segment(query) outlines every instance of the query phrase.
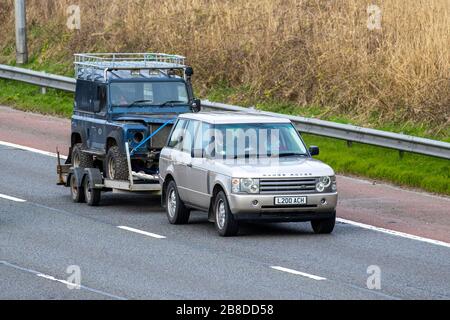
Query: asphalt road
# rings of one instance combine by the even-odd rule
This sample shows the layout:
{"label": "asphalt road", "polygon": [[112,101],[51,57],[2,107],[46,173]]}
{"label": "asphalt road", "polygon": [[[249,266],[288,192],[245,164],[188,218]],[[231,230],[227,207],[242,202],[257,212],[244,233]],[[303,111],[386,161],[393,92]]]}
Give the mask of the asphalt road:
{"label": "asphalt road", "polygon": [[[338,203],[338,216],[341,218],[387,229],[450,243],[450,197],[437,196],[426,193],[398,187],[377,181],[357,179],[337,174],[339,196]],[[62,154],[67,155],[70,138],[70,120],[51,116],[26,112],[0,106],[0,145],[4,142],[13,143],[54,153],[57,147]]]}
{"label": "asphalt road", "polygon": [[[101,207],[94,208],[71,202],[69,190],[55,185],[55,159],[51,157],[0,145],[0,299],[278,299],[450,299],[450,248],[365,229],[348,224],[338,223],[332,235],[314,235],[308,223],[271,224],[249,224],[244,226],[239,237],[221,238],[202,213],[194,212],[189,225],[175,226],[169,224],[159,205],[159,197],[118,194],[104,194]],[[81,271],[81,289],[69,289],[65,282],[68,278],[67,268],[74,265],[79,266]],[[367,289],[367,267],[377,265],[381,272],[381,289]],[[158,238],[118,228],[121,225],[166,237]],[[295,270],[290,272],[275,270],[274,266]]]}

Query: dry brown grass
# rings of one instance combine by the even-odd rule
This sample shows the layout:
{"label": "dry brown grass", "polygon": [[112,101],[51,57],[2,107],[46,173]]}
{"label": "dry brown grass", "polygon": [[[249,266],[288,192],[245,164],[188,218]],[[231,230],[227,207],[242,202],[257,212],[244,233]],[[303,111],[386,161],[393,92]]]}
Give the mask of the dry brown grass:
{"label": "dry brown grass", "polygon": [[[205,92],[208,87],[225,82],[232,87],[247,85],[246,100],[279,99],[297,103],[301,115],[301,106],[313,104],[322,106],[332,114],[347,114],[364,120],[374,116],[387,120],[428,122],[439,128],[450,125],[450,0],[356,0],[352,1],[286,0],[189,0],[128,1],[112,0],[89,1],[85,0],[28,0],[28,18],[30,29],[30,51],[42,61],[59,61],[67,65],[72,60],[71,53],[83,51],[155,51],[185,54],[196,70],[197,88]],[[10,46],[13,40],[12,0],[7,0],[0,3],[0,49]],[[82,30],[75,32],[66,29],[66,6],[73,3],[82,5]],[[382,31],[370,31],[367,27],[367,4],[376,3],[382,10]],[[11,58],[11,52],[6,51],[1,59]]]}

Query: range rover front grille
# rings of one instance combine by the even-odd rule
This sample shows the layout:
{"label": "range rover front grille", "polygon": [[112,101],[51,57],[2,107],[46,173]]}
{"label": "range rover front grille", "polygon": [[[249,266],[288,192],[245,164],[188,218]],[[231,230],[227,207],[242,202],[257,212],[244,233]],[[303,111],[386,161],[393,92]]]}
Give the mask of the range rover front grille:
{"label": "range rover front grille", "polygon": [[284,194],[307,193],[316,192],[315,186],[318,181],[317,178],[276,178],[272,179],[260,179],[260,194]]}

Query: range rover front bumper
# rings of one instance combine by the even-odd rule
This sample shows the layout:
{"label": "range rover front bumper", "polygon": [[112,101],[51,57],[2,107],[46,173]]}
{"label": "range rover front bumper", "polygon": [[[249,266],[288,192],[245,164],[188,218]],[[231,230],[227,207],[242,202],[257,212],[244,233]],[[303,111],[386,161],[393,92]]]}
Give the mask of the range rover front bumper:
{"label": "range rover front bumper", "polygon": [[[231,211],[237,220],[259,220],[282,221],[306,221],[316,219],[326,218],[334,214],[337,203],[338,194],[336,193],[321,193],[280,195],[256,194],[233,194],[229,195],[229,203]],[[305,196],[307,199],[306,205],[294,205],[290,206],[280,205],[275,205],[274,197],[282,197],[284,196]]]}

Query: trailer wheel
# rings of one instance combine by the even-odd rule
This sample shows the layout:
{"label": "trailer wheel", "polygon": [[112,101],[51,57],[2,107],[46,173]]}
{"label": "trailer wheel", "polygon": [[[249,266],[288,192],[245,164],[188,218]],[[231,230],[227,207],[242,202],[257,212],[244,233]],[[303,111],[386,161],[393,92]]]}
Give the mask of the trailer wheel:
{"label": "trailer wheel", "polygon": [[94,167],[94,163],[93,156],[86,153],[81,150],[82,144],[78,143],[73,146],[72,151],[71,160],[72,158],[72,163],[74,168],[78,167],[85,168],[90,168]]}
{"label": "trailer wheel", "polygon": [[86,203],[90,206],[98,206],[100,202],[101,198],[101,191],[102,190],[93,188],[92,184],[90,180],[89,175],[86,175],[86,176],[83,183],[83,188],[85,196]]}
{"label": "trailer wheel", "polygon": [[85,200],[84,188],[80,187],[78,187],[77,182],[76,176],[73,173],[70,177],[70,187],[71,195],[73,202],[78,203],[83,203]]}
{"label": "trailer wheel", "polygon": [[125,155],[121,154],[118,146],[112,146],[108,151],[106,158],[106,177],[110,179],[117,180],[129,180],[129,175],[127,159]]}

